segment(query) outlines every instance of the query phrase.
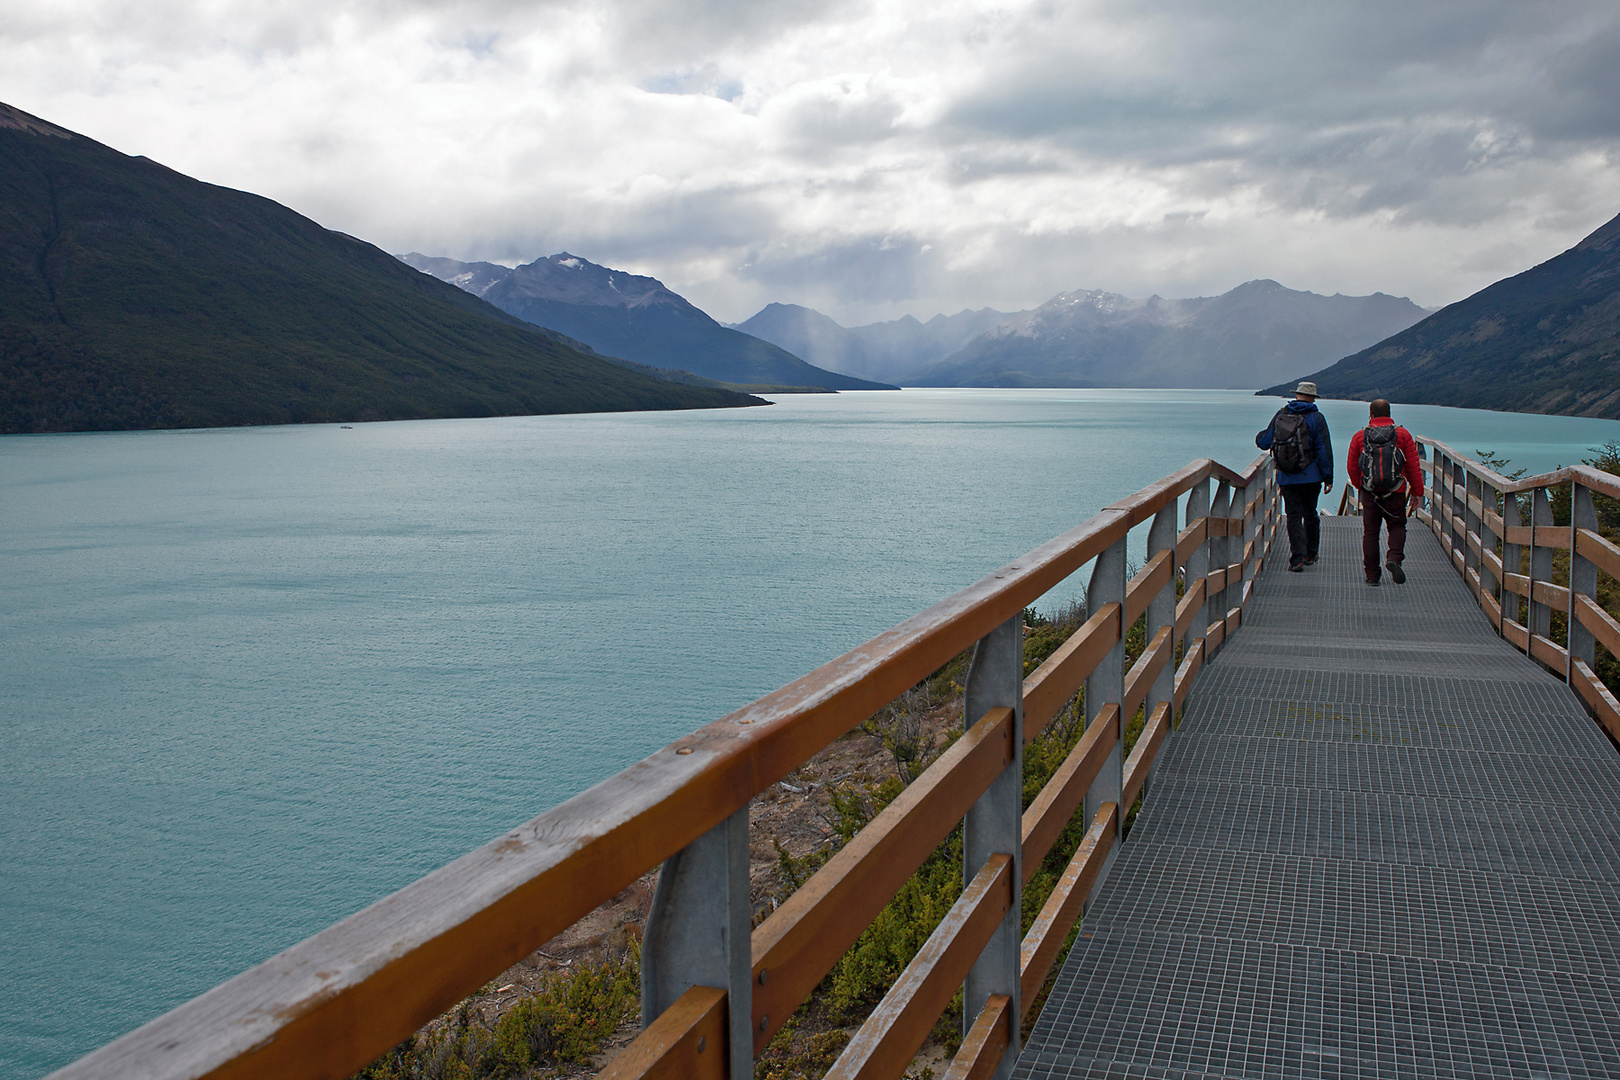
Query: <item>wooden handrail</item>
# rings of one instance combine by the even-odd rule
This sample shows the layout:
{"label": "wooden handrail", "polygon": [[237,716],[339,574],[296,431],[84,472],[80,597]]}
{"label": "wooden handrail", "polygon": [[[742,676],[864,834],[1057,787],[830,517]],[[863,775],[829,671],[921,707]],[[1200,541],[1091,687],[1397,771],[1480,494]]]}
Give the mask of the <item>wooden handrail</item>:
{"label": "wooden handrail", "polygon": [[[54,1074],[57,1078],[346,1077],[719,824],[837,738],[1014,616],[1192,488],[1213,479],[1241,489],[1270,476],[1263,454],[1240,473],[1207,459],[1194,461],[959,592],[772,693],[677,740],[601,783]],[[833,860],[754,932],[753,962],[770,979],[754,987],[755,1019],[772,1016],[757,1038],[768,1038],[827,969],[836,934],[819,941],[833,909],[845,918],[882,904],[953,825],[976,790],[1006,762],[1010,723],[988,715],[935,764],[954,784],[918,781],[847,846]],[[1241,517],[1204,517],[1176,536],[1175,555],[1156,553],[1121,604],[1095,613],[1071,648],[1033,674],[1025,687],[1025,730],[1039,732],[1122,637],[1135,613],[1172,582],[1189,554],[1212,536],[1244,536],[1244,521],[1260,518],[1261,497],[1252,492]],[[707,1074],[724,1056],[714,1024],[724,1022],[724,993],[683,997],[645,1030],[613,1075]],[[1174,699],[1179,705],[1202,663],[1240,618],[1240,604],[1192,644],[1176,675]],[[1167,662],[1194,609],[1177,607],[1174,637],[1161,632],[1143,658],[1151,667]],[[1214,569],[1214,578],[1236,585],[1256,547],[1250,546],[1241,562]],[[1219,588],[1200,577],[1186,584],[1198,607]],[[1132,693],[1150,681],[1140,660]]]}
{"label": "wooden handrail", "polygon": [[1025,937],[1021,947],[1021,996],[1026,1009],[1032,1004],[1050,969],[1060,947],[1077,918],[1081,908],[1098,876],[1118,831],[1119,805],[1110,801],[1100,808],[1077,850]]}
{"label": "wooden handrail", "polygon": [[[1431,513],[1417,515],[1431,526],[1489,619],[1504,638],[1564,678],[1578,691],[1595,717],[1609,727],[1608,698],[1580,685],[1579,671],[1589,672],[1594,645],[1615,643],[1616,621],[1595,602],[1598,572],[1620,580],[1620,548],[1597,533],[1593,492],[1620,497],[1620,477],[1584,466],[1572,466],[1520,480],[1512,480],[1432,439],[1418,436],[1418,441],[1436,451],[1423,467],[1431,476]],[[1569,483],[1573,495],[1570,525],[1547,525],[1547,487]],[[1570,552],[1568,585],[1550,581],[1553,551]],[[1539,524],[1519,524],[1518,494],[1533,493]],[[1563,614],[1567,637],[1562,645],[1532,628],[1548,629],[1552,611]],[[1528,600],[1528,626],[1519,620],[1521,598]],[[1519,561],[1525,548],[1532,552],[1526,574]],[[1504,499],[1513,503],[1512,516],[1497,511]],[[1463,485],[1453,482],[1458,469],[1467,479]]]}
{"label": "wooden handrail", "polygon": [[890,1080],[903,1072],[962,982],[969,968],[1009,908],[1013,897],[1012,858],[1007,854],[996,854],[988,860],[900,976],[827,1073],[828,1080]]}
{"label": "wooden handrail", "polygon": [[954,827],[975,800],[1012,760],[1012,709],[1000,708],[989,712],[768,917],[751,935],[755,1048],[763,1047],[837,962],[886,903]]}
{"label": "wooden handrail", "polygon": [[1121,738],[1119,706],[1110,702],[1091,724],[1047,783],[1025,811],[1022,819],[1023,877],[1026,882],[1038,869],[1042,861],[1081,804],[1086,791]]}
{"label": "wooden handrail", "polygon": [[1464,468],[1470,474],[1480,479],[1500,493],[1520,493],[1573,481],[1604,494],[1620,498],[1620,477],[1584,465],[1566,466],[1552,472],[1515,480],[1505,477],[1486,466],[1457,452],[1447,445],[1435,439],[1423,436],[1413,436],[1417,442],[1441,451]]}
{"label": "wooden handrail", "polygon": [[1011,998],[1003,994],[995,994],[988,997],[985,1005],[964,1039],[958,1053],[946,1071],[943,1080],[989,1080],[995,1073],[1007,1048],[1011,1045],[1014,1021]]}

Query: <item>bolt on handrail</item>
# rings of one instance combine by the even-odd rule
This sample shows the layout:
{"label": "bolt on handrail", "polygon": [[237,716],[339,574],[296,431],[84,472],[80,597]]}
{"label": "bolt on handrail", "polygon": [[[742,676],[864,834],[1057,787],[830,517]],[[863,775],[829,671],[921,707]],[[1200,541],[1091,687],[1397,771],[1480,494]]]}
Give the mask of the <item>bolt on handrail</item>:
{"label": "bolt on handrail", "polygon": [[[1526,478],[1512,479],[1432,438],[1415,435],[1416,443],[1432,451],[1421,465],[1430,479],[1417,518],[1431,528],[1498,634],[1566,681],[1610,736],[1620,741],[1620,702],[1594,672],[1597,643],[1620,657],[1620,623],[1597,602],[1598,572],[1620,581],[1620,548],[1599,533],[1593,494],[1620,499],[1620,477],[1580,464]],[[1570,523],[1555,526],[1550,492],[1565,485],[1570,487]],[[1568,552],[1567,585],[1553,580],[1556,552]],[[1359,495],[1347,486],[1340,512],[1359,512]],[[1563,642],[1553,640],[1553,613],[1564,615]]]}
{"label": "bolt on handrail", "polygon": [[[898,1076],[957,987],[966,983],[966,1037],[949,1077],[1006,1075],[1018,1051],[1018,1027],[1085,902],[1102,880],[1135,796],[1150,788],[1153,766],[1200,667],[1238,627],[1275,530],[1279,499],[1269,456],[1261,454],[1241,474],[1206,458],[1194,461],[994,573],[786,686],[682,738],[566,802],[53,1074],[53,1078],[347,1077],[658,865],[664,864],[643,949],[643,1032],[603,1075],[751,1077],[753,1051],[764,1045],[928,854],[965,816],[969,837],[962,898],[839,1060],[832,1076]],[[746,828],[750,800],[971,645],[964,735],[755,930],[748,931]],[[1022,611],[1094,559],[1088,622],[1027,679],[1022,672]],[[1089,727],[1029,810],[1021,812],[1021,749],[1085,684]],[[1079,808],[1091,823],[1086,838],[1028,935],[1019,941],[1020,888]],[[1151,520],[1148,564],[1128,583],[1123,578],[1129,529]],[[1125,636],[1138,617],[1146,618],[1147,646],[1128,672],[1121,670]],[[1147,723],[1129,759],[1123,756],[1123,733],[1139,707]]]}

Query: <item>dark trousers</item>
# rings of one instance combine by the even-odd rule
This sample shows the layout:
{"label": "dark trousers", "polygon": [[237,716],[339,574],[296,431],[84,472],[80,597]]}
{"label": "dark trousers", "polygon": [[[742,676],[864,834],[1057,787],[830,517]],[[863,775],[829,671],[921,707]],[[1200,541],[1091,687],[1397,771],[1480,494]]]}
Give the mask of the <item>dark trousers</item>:
{"label": "dark trousers", "polygon": [[1287,519],[1287,527],[1291,552],[1291,563],[1299,563],[1319,556],[1320,522],[1317,505],[1323,487],[1320,483],[1280,485]]}
{"label": "dark trousers", "polygon": [[1407,517],[1407,496],[1405,492],[1395,492],[1381,497],[1364,490],[1359,493],[1364,530],[1363,535],[1363,551],[1365,572],[1368,580],[1381,577],[1380,540],[1380,524],[1388,526],[1388,560],[1397,563],[1403,562]]}

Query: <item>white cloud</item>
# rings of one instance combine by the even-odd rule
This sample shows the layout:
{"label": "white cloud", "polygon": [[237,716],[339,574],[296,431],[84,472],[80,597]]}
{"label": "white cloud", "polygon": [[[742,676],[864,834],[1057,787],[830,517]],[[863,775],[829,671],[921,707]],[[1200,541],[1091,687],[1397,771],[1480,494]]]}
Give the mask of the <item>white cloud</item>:
{"label": "white cloud", "polygon": [[386,248],[510,262],[564,249],[662,279],[723,319],[742,319],[771,299],[813,305],[846,322],[975,306],[1028,307],[1061,290],[1088,287],[1168,295],[1214,294],[1256,276],[1322,292],[1389,290],[1428,304],[1447,302],[1562,250],[1620,209],[1620,12],[1607,0],[1529,4],[1500,0],[1323,4],[1150,2],[690,2],[651,0],[247,4],[239,0],[12,0],[0,29],[0,100],[203,179],[255,191]]}

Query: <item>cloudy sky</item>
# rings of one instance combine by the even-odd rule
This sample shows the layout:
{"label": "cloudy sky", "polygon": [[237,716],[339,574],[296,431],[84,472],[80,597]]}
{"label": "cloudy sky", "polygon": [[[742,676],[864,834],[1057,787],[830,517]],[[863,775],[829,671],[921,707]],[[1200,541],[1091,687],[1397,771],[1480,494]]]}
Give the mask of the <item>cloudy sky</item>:
{"label": "cloudy sky", "polygon": [[598,262],[657,276],[722,320],[741,320],[771,300],[815,306],[847,324],[987,305],[1014,310],[1075,287],[1170,296],[1211,295],[1258,276],[1322,293],[1386,291],[1438,306],[1553,255],[1620,212],[1620,5],[1611,0],[1360,0],[1350,3],[878,0],[604,0],[346,3],[318,0],[6,0],[0,31],[0,100],[207,181],[255,191],[387,249],[514,263],[565,249]]}

